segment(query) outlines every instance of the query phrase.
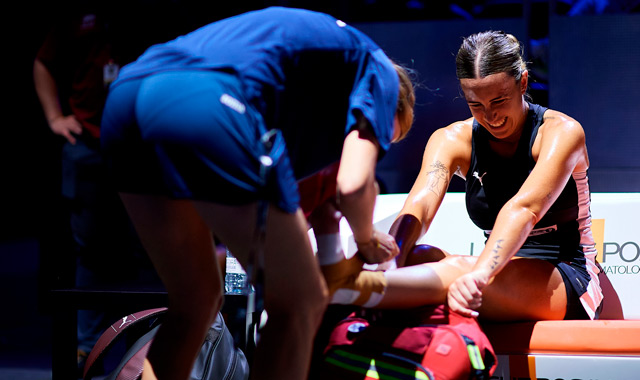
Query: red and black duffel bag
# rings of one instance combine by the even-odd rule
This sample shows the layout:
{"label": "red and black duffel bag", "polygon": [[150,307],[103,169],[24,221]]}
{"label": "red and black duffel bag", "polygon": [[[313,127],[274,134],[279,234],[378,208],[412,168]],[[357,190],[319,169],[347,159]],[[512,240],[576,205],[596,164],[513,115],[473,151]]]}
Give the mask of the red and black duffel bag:
{"label": "red and black duffel bag", "polygon": [[343,320],[334,328],[324,355],[322,367],[323,377],[345,380],[432,380],[489,379],[497,365],[497,358],[489,341],[476,320],[449,311],[448,307],[441,305],[409,310],[362,311],[362,315],[354,314]]}

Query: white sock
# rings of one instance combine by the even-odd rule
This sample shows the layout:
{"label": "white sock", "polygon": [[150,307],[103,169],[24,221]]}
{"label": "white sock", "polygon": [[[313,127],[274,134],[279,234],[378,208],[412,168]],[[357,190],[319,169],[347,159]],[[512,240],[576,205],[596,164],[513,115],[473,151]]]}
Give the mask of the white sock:
{"label": "white sock", "polygon": [[318,262],[322,266],[334,264],[339,262],[345,258],[343,250],[340,236],[337,232],[333,234],[326,234],[316,235],[317,255]]}

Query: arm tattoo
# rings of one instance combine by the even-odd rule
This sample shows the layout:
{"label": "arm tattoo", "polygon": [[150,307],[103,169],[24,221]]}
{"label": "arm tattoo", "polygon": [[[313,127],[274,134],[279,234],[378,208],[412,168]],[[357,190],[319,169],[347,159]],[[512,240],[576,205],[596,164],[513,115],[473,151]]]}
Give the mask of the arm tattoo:
{"label": "arm tattoo", "polygon": [[501,243],[505,240],[503,239],[499,239],[496,243],[494,248],[491,251],[493,255],[491,263],[491,268],[492,270],[496,268],[499,264],[498,260],[500,257],[499,252],[502,248]]}
{"label": "arm tattoo", "polygon": [[444,190],[445,192],[447,186],[449,175],[449,171],[440,161],[436,161],[430,165],[432,170],[427,173],[428,180],[427,184],[427,188],[439,197]]}

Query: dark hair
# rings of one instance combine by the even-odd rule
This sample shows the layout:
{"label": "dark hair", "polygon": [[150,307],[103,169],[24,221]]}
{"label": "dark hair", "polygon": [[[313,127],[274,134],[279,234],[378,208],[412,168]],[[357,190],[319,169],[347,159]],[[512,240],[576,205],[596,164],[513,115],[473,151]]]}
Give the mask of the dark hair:
{"label": "dark hair", "polygon": [[410,76],[410,70],[405,67],[393,62],[393,65],[399,77],[399,94],[397,104],[396,112],[400,126],[400,135],[395,142],[399,141],[406,137],[413,124],[414,118],[415,94],[413,83]]}
{"label": "dark hair", "polygon": [[483,78],[490,75],[504,72],[520,81],[522,74],[527,68],[522,56],[522,47],[520,43],[513,35],[500,31],[486,31],[480,33],[474,34],[464,39],[456,57],[456,72],[458,79],[464,79]]}

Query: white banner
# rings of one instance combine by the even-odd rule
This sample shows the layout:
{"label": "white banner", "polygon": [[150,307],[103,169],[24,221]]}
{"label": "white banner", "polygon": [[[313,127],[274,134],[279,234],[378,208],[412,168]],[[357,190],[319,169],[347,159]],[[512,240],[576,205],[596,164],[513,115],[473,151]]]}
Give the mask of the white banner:
{"label": "white banner", "polygon": [[640,357],[632,356],[625,357],[612,355],[608,356],[600,355],[553,355],[535,354],[533,355],[498,355],[498,366],[490,380],[551,380],[626,380],[637,379],[640,366]]}

